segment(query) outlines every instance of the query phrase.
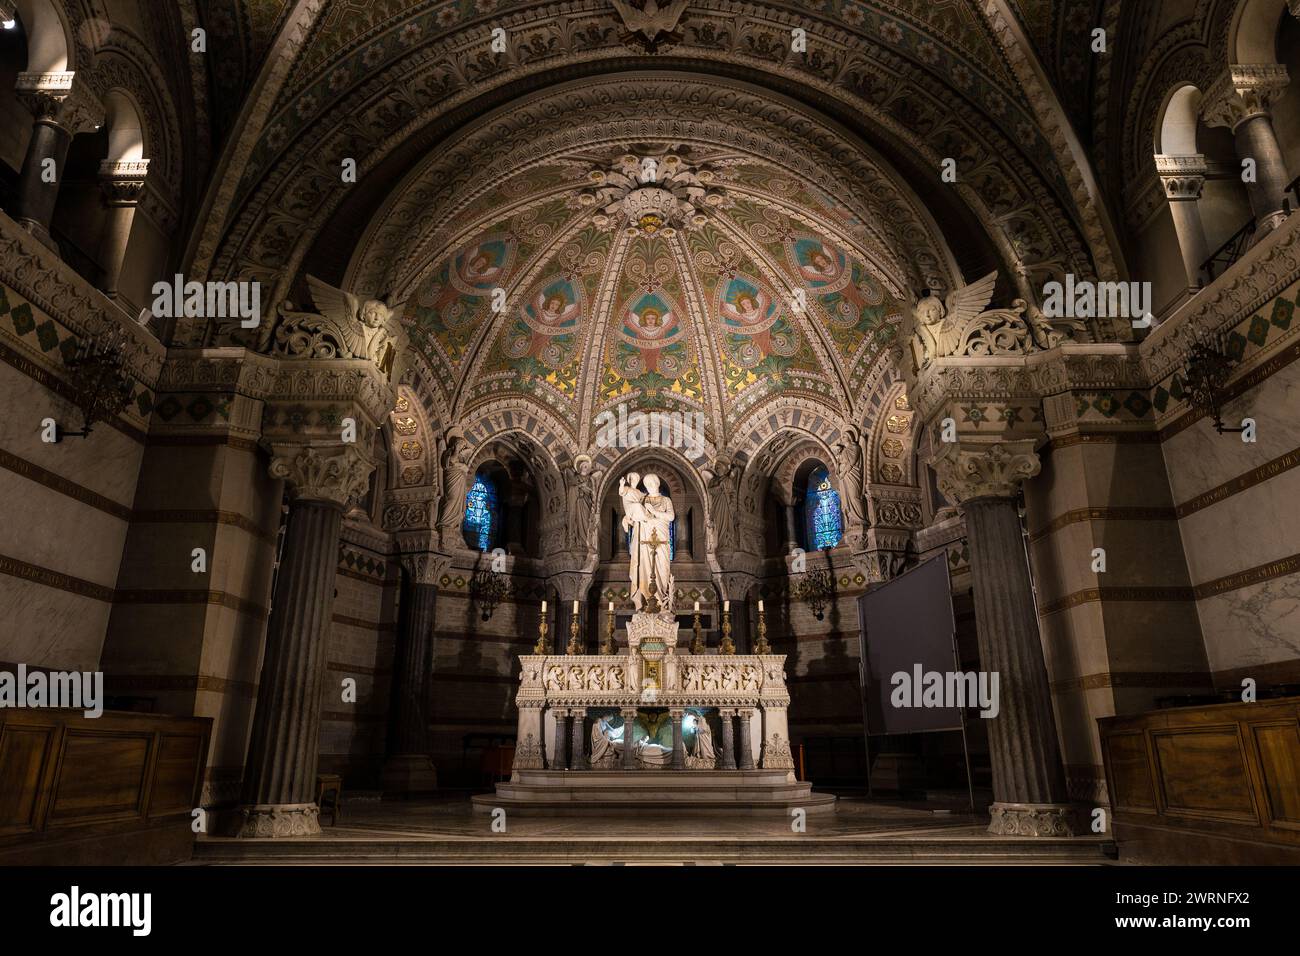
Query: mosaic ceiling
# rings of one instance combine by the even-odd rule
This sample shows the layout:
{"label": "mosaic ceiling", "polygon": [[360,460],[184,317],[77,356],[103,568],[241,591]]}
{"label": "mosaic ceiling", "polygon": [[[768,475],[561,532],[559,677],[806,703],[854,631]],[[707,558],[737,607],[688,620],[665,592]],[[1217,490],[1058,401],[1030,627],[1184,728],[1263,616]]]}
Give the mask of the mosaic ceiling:
{"label": "mosaic ceiling", "polygon": [[457,419],[506,394],[525,396],[570,426],[576,437],[604,411],[644,409],[703,413],[714,429],[729,431],[769,397],[800,395],[847,416],[879,355],[896,339],[905,308],[897,278],[852,236],[863,233],[859,219],[837,202],[770,164],[734,152],[646,146],[638,151],[602,156],[579,154],[521,173],[481,199],[471,220],[439,256],[406,306],[406,319],[443,408]]}

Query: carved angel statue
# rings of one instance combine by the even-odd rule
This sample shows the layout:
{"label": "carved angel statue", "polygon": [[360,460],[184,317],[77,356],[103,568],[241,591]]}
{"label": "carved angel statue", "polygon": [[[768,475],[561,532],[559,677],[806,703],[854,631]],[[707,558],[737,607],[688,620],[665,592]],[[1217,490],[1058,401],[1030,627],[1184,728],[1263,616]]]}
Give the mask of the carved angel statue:
{"label": "carved angel statue", "polygon": [[572,472],[565,472],[566,492],[569,522],[567,527],[568,541],[571,549],[581,552],[590,551],[594,545],[592,540],[595,529],[595,499],[596,489],[603,472],[593,468],[592,459],[584,453],[575,458]]}
{"label": "carved angel statue", "polygon": [[469,477],[468,468],[473,456],[473,447],[460,431],[454,427],[449,430],[445,439],[441,435],[438,440],[440,447],[439,462],[442,474],[441,486],[442,490],[437,523],[445,539],[454,540],[463,522],[464,517],[466,489]]}
{"label": "carved angel statue", "polygon": [[653,42],[662,34],[674,32],[687,5],[687,0],[674,0],[661,6],[657,0],[645,0],[641,8],[626,0],[612,0],[613,5],[629,31],[633,33],[639,33],[648,41]]}
{"label": "carved angel statue", "polygon": [[937,358],[966,355],[1022,354],[1040,349],[1050,349],[1059,344],[1062,336],[1045,321],[1024,318],[1027,305],[1024,299],[1016,299],[1010,309],[985,310],[992,298],[997,277],[996,270],[981,279],[950,293],[944,301],[929,293],[917,303],[913,310],[914,328],[912,345],[915,368],[919,370],[929,366]]}
{"label": "carved angel statue", "polygon": [[712,465],[701,470],[707,484],[709,503],[709,518],[706,527],[712,547],[716,551],[732,546],[736,537],[735,504],[741,469],[739,465],[726,455],[720,455]]}
{"label": "carved angel statue", "polygon": [[855,427],[849,426],[844,429],[841,439],[834,447],[835,461],[841,492],[841,501],[848,523],[855,527],[864,526],[869,522],[863,499],[864,477],[864,451],[860,434]]}
{"label": "carved angel statue", "polygon": [[405,346],[405,334],[396,316],[386,303],[375,299],[363,299],[309,275],[306,280],[312,300],[320,314],[295,311],[292,302],[282,303],[279,309],[282,319],[275,333],[276,352],[306,358],[362,358],[371,360],[389,380],[393,380],[399,350]]}

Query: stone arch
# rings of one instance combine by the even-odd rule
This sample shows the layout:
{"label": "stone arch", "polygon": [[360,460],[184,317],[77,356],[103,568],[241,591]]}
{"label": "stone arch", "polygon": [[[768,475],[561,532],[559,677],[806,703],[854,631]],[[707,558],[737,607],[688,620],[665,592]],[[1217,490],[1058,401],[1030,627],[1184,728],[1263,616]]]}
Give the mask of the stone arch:
{"label": "stone arch", "polygon": [[18,14],[27,36],[28,54],[27,72],[38,73],[52,73],[75,72],[78,67],[76,54],[77,46],[72,28],[61,5],[49,0],[17,0],[16,5]]}
{"label": "stone arch", "polygon": [[1287,0],[1242,0],[1232,15],[1226,46],[1227,61],[1223,66],[1235,64],[1260,65],[1277,63],[1277,37],[1282,19],[1287,13]]}

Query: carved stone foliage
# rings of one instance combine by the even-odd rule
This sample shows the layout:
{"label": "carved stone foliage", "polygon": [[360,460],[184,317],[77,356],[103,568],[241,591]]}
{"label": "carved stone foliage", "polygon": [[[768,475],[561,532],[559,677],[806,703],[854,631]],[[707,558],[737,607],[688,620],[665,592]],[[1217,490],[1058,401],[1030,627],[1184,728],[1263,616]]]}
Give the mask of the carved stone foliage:
{"label": "carved stone foliage", "polygon": [[272,477],[286,480],[292,487],[297,497],[328,501],[342,506],[365,493],[373,463],[353,444],[336,447],[317,447],[293,445],[272,446],[272,458],[269,468]]}
{"label": "carved stone foliage", "polygon": [[939,453],[928,462],[936,471],[940,491],[956,504],[983,497],[1010,497],[1016,494],[1020,483],[1037,475],[1041,468],[1041,461],[1035,452],[1033,440],[984,444],[957,442],[941,444]]}

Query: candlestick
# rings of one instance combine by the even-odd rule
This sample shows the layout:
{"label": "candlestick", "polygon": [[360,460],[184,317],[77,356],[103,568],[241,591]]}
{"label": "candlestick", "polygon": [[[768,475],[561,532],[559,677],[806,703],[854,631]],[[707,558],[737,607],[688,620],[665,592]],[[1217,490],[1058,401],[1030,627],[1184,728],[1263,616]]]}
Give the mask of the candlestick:
{"label": "candlestick", "polygon": [[726,655],[734,655],[736,650],[731,638],[732,627],[730,618],[729,601],[724,602],[721,627],[722,633],[722,639],[719,646],[719,653]]}
{"label": "candlestick", "polygon": [[578,608],[579,603],[576,599],[573,603],[573,609],[570,621],[570,636],[566,651],[569,656],[578,655],[582,653],[582,649],[579,643],[579,631]]}
{"label": "candlestick", "polygon": [[703,641],[701,626],[700,605],[697,600],[694,605],[693,630],[694,636],[690,648],[691,654],[703,654],[705,649],[704,639]]}
{"label": "candlestick", "polygon": [[614,605],[612,601],[608,605],[608,610],[605,635],[604,640],[599,649],[601,655],[612,655],[614,652],[614,640],[615,624]]}
{"label": "candlestick", "polygon": [[766,634],[766,624],[764,607],[762,599],[758,603],[758,611],[757,630],[758,638],[754,648],[754,653],[762,655],[771,653],[771,647],[767,641]]}
{"label": "candlestick", "polygon": [[538,629],[539,635],[537,643],[534,648],[534,654],[541,655],[545,655],[549,653],[549,647],[546,637],[548,628],[546,616],[546,602],[542,601],[542,611],[539,621]]}

